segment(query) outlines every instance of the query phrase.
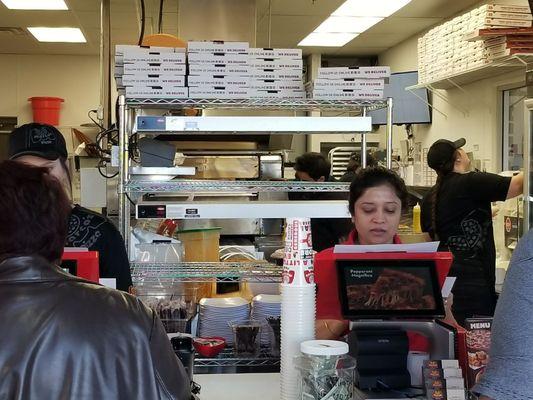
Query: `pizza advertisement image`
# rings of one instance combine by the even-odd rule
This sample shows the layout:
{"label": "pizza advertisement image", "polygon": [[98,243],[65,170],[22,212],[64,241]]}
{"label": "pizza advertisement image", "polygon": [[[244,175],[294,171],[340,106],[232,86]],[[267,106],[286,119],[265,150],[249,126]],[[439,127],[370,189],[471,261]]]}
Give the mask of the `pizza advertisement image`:
{"label": "pizza advertisement image", "polygon": [[434,316],[443,313],[440,290],[436,277],[435,265],[430,261],[424,260],[350,260],[338,261],[339,288],[341,303],[346,314],[353,316],[376,315],[393,315]]}
{"label": "pizza advertisement image", "polygon": [[484,372],[485,368],[489,361],[489,353],[491,338],[492,318],[468,318],[465,321],[467,331],[466,336],[466,342],[468,358],[468,381],[469,387],[474,386],[480,379]]}

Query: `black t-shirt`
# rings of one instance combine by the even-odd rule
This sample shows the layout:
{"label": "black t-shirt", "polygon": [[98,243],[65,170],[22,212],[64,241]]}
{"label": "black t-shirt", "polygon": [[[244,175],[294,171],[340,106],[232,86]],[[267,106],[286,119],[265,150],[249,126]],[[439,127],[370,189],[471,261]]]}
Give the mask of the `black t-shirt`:
{"label": "black t-shirt", "polygon": [[129,263],[123,239],[116,227],[107,219],[103,216],[77,205],[72,210],[69,221],[66,247],[84,247],[90,250],[99,252],[99,270],[101,278],[116,278],[116,288],[123,291],[127,291],[132,284]]}
{"label": "black t-shirt", "polygon": [[[510,184],[511,178],[499,176],[495,174],[479,172],[472,172],[464,174],[451,173],[444,177],[438,195],[436,213],[436,223],[438,238],[454,254],[454,263],[451,274],[464,278],[457,281],[456,285],[468,280],[485,279],[486,284],[493,288],[495,279],[495,261],[496,255],[492,225],[491,201],[505,201]],[[434,187],[422,202],[422,228],[433,236],[431,225],[431,200]]]}

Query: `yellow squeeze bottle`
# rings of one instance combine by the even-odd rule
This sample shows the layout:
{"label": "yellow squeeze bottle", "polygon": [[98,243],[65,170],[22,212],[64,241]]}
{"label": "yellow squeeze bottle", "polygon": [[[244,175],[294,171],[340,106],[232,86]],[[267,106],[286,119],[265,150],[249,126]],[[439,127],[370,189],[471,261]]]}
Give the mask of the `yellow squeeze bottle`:
{"label": "yellow squeeze bottle", "polygon": [[422,233],[421,224],[421,208],[418,203],[413,207],[413,221],[412,225],[413,233]]}

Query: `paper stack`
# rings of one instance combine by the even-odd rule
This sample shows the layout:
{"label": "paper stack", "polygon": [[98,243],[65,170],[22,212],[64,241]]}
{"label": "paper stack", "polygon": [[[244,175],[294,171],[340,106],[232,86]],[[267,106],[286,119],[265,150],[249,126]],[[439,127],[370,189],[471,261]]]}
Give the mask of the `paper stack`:
{"label": "paper stack", "polygon": [[186,98],[188,94],[185,84],[185,75],[186,71],[185,60],[185,48],[157,47],[146,47],[131,45],[116,45],[115,50],[115,78],[119,94],[125,94],[127,98]]}

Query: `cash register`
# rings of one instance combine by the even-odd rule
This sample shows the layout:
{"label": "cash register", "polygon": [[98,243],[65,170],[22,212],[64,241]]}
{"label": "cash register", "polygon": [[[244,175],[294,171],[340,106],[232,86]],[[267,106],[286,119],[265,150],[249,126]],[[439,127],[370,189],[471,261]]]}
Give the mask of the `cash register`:
{"label": "cash register", "polygon": [[[452,255],[447,252],[416,253],[410,252],[382,252],[360,253],[354,252],[340,253],[330,249],[317,254],[315,261],[315,274],[319,292],[325,284],[338,293],[338,297],[330,296],[326,302],[317,302],[317,315],[324,315],[325,309],[341,309],[342,318],[350,321],[348,340],[351,355],[356,359],[356,384],[358,388],[369,393],[368,398],[375,398],[370,394],[375,390],[408,388],[411,384],[407,363],[409,348],[408,333],[420,333],[430,340],[430,357],[436,359],[455,358],[453,329],[439,320],[445,314],[441,291],[452,261]],[[349,250],[350,245],[342,247]]]}

